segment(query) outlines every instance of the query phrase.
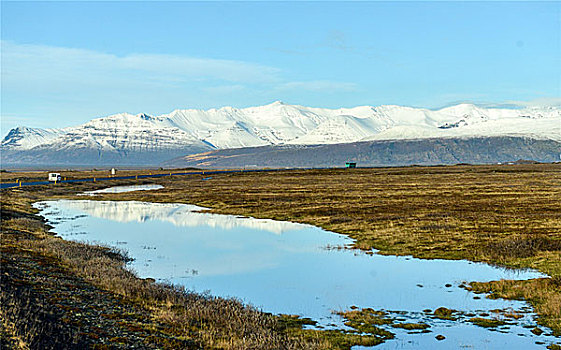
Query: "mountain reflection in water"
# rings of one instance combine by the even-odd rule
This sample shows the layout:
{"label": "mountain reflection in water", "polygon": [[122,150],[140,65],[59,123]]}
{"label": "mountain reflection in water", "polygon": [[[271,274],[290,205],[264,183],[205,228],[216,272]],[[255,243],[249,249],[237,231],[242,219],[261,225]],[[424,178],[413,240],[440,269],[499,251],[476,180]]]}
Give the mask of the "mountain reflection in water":
{"label": "mountain reflection in water", "polygon": [[[331,312],[349,309],[352,305],[404,312],[399,316],[410,322],[425,322],[431,325],[431,333],[409,335],[406,330],[390,329],[397,334],[396,339],[376,348],[435,349],[455,349],[463,347],[482,349],[525,349],[537,347],[535,341],[552,341],[546,333],[538,336],[529,332],[535,325],[535,314],[527,312],[527,304],[522,301],[480,298],[460,287],[464,281],[486,281],[502,279],[526,279],[544,276],[536,271],[507,270],[480,263],[444,260],[424,260],[407,257],[368,255],[358,251],[325,249],[329,247],[347,246],[353,242],[350,238],[309,225],[198,212],[206,208],[185,204],[112,201],[62,200],[36,203],[35,205],[64,239],[98,242],[126,249],[135,260],[131,265],[140,277],[149,277],[178,284],[199,292],[209,290],[213,295],[235,297],[274,313],[296,314],[312,318],[328,328],[331,323],[341,325],[341,319]],[[476,314],[493,314],[492,310],[509,308],[525,316],[500,331],[492,331],[467,323],[430,319],[423,313],[424,309],[435,310],[438,306]],[[445,334],[446,340],[442,342],[435,341],[435,334]]]}
{"label": "mountain reflection in water", "polygon": [[300,230],[307,225],[264,219],[257,219],[226,215],[203,213],[197,212],[209,209],[192,205],[182,204],[152,203],[132,201],[122,201],[124,202],[109,201],[67,200],[61,202],[66,206],[82,211],[94,217],[101,218],[124,223],[129,222],[145,222],[151,220],[157,220],[171,223],[176,226],[187,227],[191,227],[206,226],[215,228],[230,229],[238,227],[243,227],[280,234],[285,231],[290,230]]}

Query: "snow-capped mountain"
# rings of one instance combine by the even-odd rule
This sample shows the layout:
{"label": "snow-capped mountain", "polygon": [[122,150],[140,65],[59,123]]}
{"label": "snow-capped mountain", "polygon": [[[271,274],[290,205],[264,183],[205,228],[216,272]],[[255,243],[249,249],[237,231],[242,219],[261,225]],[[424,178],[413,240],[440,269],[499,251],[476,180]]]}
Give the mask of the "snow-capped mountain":
{"label": "snow-capped mountain", "polygon": [[24,127],[18,127],[11,130],[6,136],[1,143],[2,149],[14,149],[23,150],[30,149],[38,145],[49,143],[51,141],[65,132],[61,129],[44,129]]}
{"label": "snow-capped mountain", "polygon": [[432,138],[455,138],[509,136],[561,141],[561,109],[557,107],[548,107],[517,109],[483,108],[468,103],[436,110],[387,105],[375,107],[369,106],[334,109],[314,108],[275,102],[269,105],[240,109],[229,107],[206,110],[178,110],[159,116],[120,114],[94,119],[82,125],[60,129],[41,129],[22,127],[11,130],[1,143],[3,163],[40,162],[48,159],[70,164],[78,159],[83,164],[120,162],[126,164],[148,164],[183,155],[221,149],[274,145],[301,145],[347,143],[360,141]]}

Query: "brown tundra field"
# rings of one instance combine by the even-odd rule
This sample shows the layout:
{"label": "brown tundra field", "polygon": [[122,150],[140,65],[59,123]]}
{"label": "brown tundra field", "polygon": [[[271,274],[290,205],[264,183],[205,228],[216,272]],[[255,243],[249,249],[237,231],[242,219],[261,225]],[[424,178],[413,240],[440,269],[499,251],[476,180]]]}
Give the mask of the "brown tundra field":
{"label": "brown tundra field", "polygon": [[[126,254],[116,249],[65,241],[53,235],[31,204],[40,200],[70,198],[81,192],[110,186],[148,183],[164,185],[164,189],[102,195],[94,199],[186,203],[212,208],[212,212],[305,223],[350,236],[355,240],[352,248],[370,252],[373,247],[383,255],[407,255],[427,259],[463,259],[512,268],[532,268],[547,274],[550,278],[470,284],[466,288],[496,297],[527,300],[539,316],[539,324],[552,330],[554,335],[561,336],[561,164],[520,164],[510,165],[295,170],[214,174],[210,181],[201,181],[202,175],[170,176],[152,179],[112,180],[99,182],[30,186],[1,190],[1,279],[0,294],[2,327],[0,331],[2,348],[188,348],[347,349],[356,344],[375,345],[393,336],[373,326],[368,332],[304,329],[312,321],[289,315],[271,315],[237,301],[193,293],[175,286],[158,284],[148,279],[140,279],[125,268]],[[46,179],[46,172],[2,172],[2,181]],[[69,178],[93,177],[104,172],[62,171],[62,175]],[[350,323],[362,314],[358,311],[349,311],[345,316]],[[423,325],[411,324],[411,328],[423,329]],[[171,172],[142,170],[142,173]],[[484,325],[489,320],[474,320]]]}

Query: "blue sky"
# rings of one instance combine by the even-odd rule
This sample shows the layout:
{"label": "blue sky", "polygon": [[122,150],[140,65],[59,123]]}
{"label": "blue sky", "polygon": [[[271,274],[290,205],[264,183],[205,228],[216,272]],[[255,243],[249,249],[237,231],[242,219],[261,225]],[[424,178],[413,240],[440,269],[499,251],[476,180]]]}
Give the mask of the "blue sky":
{"label": "blue sky", "polygon": [[40,2],[1,2],[2,53],[2,135],[17,124],[35,127],[60,127],[78,124],[95,117],[121,112],[159,114],[182,108],[246,107],[281,100],[287,103],[323,107],[393,104],[435,108],[463,101],[490,104],[496,103],[523,104],[527,101],[558,104],[561,94],[561,2],[393,2]]}

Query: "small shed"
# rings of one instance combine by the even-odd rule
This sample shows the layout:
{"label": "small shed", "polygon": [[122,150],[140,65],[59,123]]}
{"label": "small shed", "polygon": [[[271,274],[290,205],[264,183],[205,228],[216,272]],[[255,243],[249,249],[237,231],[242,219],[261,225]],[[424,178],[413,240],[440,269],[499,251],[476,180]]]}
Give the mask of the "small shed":
{"label": "small shed", "polygon": [[346,162],[345,165],[346,168],[356,168],[356,164],[358,163],[355,162]]}

